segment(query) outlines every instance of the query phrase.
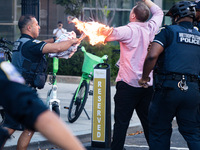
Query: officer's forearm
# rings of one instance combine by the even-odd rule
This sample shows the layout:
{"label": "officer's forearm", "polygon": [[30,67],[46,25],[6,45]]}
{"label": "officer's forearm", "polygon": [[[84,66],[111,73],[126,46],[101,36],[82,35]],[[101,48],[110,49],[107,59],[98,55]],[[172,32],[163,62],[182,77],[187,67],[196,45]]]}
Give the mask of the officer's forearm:
{"label": "officer's forearm", "polygon": [[150,49],[145,60],[143,68],[143,73],[142,77],[143,79],[147,79],[148,78],[150,73],[153,69],[161,53],[163,52],[164,48],[159,44],[155,42],[154,41],[151,45]]}
{"label": "officer's forearm", "polygon": [[149,75],[150,73],[153,69],[156,63],[156,61],[157,59],[148,58],[148,56],[145,60],[143,67],[143,70],[142,79],[147,80],[149,79]]}
{"label": "officer's forearm", "polygon": [[38,118],[35,124],[36,129],[40,132],[47,138],[52,142],[63,149],[64,150],[85,150],[85,149],[79,141],[72,133],[67,127],[65,123],[55,114],[49,111],[45,111],[47,112],[43,112]]}
{"label": "officer's forearm", "polygon": [[56,43],[49,43],[44,46],[42,52],[45,53],[55,53],[64,51],[68,49],[74,44],[78,43],[79,41],[79,40],[75,38],[76,39],[73,39],[69,40]]}
{"label": "officer's forearm", "polygon": [[44,42],[49,43],[54,43],[54,39],[53,38],[49,39],[43,40]]}

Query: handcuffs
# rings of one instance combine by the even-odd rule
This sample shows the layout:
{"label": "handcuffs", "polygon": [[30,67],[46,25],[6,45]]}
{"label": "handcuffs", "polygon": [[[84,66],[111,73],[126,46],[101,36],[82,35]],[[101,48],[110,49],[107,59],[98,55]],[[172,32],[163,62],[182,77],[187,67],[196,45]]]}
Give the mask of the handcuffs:
{"label": "handcuffs", "polygon": [[188,89],[188,87],[186,83],[185,76],[183,74],[182,77],[181,81],[178,82],[178,88],[180,88],[180,90],[186,92]]}

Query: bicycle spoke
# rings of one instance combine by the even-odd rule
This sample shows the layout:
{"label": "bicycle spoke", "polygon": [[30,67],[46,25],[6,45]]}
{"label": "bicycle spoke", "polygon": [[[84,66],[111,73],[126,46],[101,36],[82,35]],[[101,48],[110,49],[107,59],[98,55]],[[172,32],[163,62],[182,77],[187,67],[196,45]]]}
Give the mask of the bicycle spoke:
{"label": "bicycle spoke", "polygon": [[86,103],[88,91],[88,85],[86,81],[84,80],[82,83],[80,88],[78,90],[80,91],[76,91],[73,97],[69,108],[68,117],[69,122],[71,122],[71,123],[77,120],[81,113],[84,108],[85,103]]}

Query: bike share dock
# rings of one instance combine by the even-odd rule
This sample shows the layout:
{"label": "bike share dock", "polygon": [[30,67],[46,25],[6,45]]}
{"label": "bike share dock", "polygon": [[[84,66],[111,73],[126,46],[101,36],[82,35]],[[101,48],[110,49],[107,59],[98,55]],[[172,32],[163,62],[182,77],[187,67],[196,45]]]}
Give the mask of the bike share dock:
{"label": "bike share dock", "polygon": [[[76,122],[72,123],[69,123],[67,118],[68,110],[67,110],[62,107],[67,106],[69,106],[70,103],[74,92],[80,80],[80,77],[62,76],[57,76],[58,93],[58,97],[61,101],[61,118],[64,120],[75,136],[77,136],[80,140],[85,146],[91,145],[91,136],[92,120],[88,120],[88,119],[85,113],[82,113],[81,115]],[[39,149],[44,150],[49,149],[55,146],[49,142],[38,132],[36,132],[33,136],[29,145],[28,150],[37,150]],[[8,140],[6,144],[4,149],[7,150],[16,150],[17,140],[21,133],[21,131],[17,131],[13,134],[15,138],[12,137],[10,140]],[[114,117],[114,102],[113,98],[116,91],[115,86],[111,86],[111,126],[113,129]],[[39,95],[44,101],[46,100],[46,96],[48,91],[51,87],[47,82],[43,90],[38,90]],[[88,99],[85,107],[91,119],[92,116],[92,96],[88,96]],[[136,126],[140,126],[140,122],[135,112],[130,123],[130,127]],[[92,89],[93,85],[91,84],[90,88]]]}

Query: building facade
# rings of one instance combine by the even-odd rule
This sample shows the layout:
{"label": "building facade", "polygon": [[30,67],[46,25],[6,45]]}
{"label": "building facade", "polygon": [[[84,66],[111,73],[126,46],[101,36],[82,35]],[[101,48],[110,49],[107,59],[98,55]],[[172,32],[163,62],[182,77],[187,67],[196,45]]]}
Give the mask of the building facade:
{"label": "building facade", "polygon": [[[88,21],[90,20],[99,21],[105,24],[112,26],[120,26],[128,23],[129,19],[129,14],[132,7],[136,4],[138,0],[100,0],[102,1],[96,0],[92,0],[90,4],[86,4],[82,10],[82,14],[79,19]],[[53,36],[53,29],[57,27],[57,22],[62,21],[65,27],[68,31],[75,30],[73,24],[68,24],[67,20],[67,16],[65,13],[65,8],[59,5],[55,5],[55,0],[39,0],[39,17],[38,21],[41,28],[40,35],[39,39],[44,39],[49,38]],[[22,0],[0,0],[0,37],[4,37],[12,41],[16,40],[21,35],[17,26],[18,20],[22,13]],[[180,0],[152,0],[163,9],[165,14],[174,3]],[[164,18],[163,24],[170,24],[170,18]],[[36,0],[32,0],[33,2]]]}

